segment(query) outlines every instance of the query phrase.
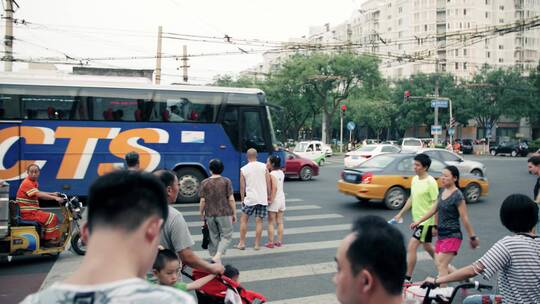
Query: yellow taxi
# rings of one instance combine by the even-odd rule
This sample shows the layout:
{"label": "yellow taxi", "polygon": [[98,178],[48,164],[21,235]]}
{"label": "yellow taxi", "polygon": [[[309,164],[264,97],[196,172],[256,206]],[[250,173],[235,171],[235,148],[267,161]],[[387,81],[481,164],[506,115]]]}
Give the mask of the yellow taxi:
{"label": "yellow taxi", "polygon": [[[377,156],[370,159],[353,169],[345,169],[341,174],[341,179],[337,182],[337,187],[339,191],[347,195],[355,196],[361,201],[378,200],[382,200],[387,208],[396,210],[402,208],[405,204],[410,191],[411,183],[414,176],[413,163],[415,154],[403,153],[387,154]],[[486,178],[470,174],[461,174],[460,178],[459,185],[468,203],[474,203],[479,201],[481,196],[487,195],[489,190],[489,185]],[[443,170],[446,166],[442,161],[432,158],[432,162],[428,173],[435,178],[438,182]]]}

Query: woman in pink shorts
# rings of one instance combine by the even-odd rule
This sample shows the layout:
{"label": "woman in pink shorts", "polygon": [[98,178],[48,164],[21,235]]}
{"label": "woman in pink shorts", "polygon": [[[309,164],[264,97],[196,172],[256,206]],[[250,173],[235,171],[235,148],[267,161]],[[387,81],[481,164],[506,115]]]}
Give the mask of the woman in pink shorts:
{"label": "woman in pink shorts", "polygon": [[479,246],[479,240],[474,231],[469,221],[465,200],[463,195],[459,188],[459,170],[454,166],[447,166],[443,171],[440,179],[442,188],[439,194],[437,202],[429,212],[424,215],[419,221],[411,224],[411,228],[414,228],[426,220],[436,215],[436,218],[438,239],[436,243],[435,250],[436,255],[435,261],[440,277],[449,274],[449,266],[452,260],[459,251],[463,237],[460,225],[460,218],[469,236],[470,246],[474,249]]}

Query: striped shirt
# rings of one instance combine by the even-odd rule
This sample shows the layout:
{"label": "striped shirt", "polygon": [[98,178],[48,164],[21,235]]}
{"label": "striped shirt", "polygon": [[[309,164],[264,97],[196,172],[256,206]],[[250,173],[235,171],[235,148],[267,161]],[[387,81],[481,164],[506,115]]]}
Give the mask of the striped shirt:
{"label": "striped shirt", "polygon": [[522,235],[505,236],[492,246],[484,256],[479,259],[475,264],[482,264],[484,269],[482,273],[484,279],[489,280],[499,271],[498,285],[500,292],[503,297],[503,303],[540,303],[540,239]]}

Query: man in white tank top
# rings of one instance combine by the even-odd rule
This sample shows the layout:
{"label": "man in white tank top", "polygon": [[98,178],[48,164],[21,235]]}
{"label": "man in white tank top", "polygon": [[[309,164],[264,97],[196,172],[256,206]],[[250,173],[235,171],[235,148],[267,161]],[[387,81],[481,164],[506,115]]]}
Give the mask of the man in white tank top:
{"label": "man in white tank top", "polygon": [[254,214],[256,218],[256,235],[254,249],[259,250],[263,227],[263,220],[267,215],[267,209],[268,203],[272,201],[271,195],[270,180],[270,176],[265,164],[257,161],[257,151],[254,149],[248,149],[247,154],[248,163],[241,168],[240,177],[240,193],[242,204],[242,214],[240,220],[240,240],[236,248],[243,250],[245,249],[245,242],[247,231],[247,226],[249,217]]}

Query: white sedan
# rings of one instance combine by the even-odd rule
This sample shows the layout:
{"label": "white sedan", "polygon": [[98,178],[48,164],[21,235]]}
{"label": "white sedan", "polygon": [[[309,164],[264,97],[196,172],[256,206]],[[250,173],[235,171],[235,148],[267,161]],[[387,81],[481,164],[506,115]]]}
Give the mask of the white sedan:
{"label": "white sedan", "polygon": [[374,144],[372,145],[366,145],[348,153],[345,155],[344,164],[346,168],[352,168],[357,166],[366,160],[376,155],[387,153],[397,153],[401,150],[396,146],[388,144]]}

